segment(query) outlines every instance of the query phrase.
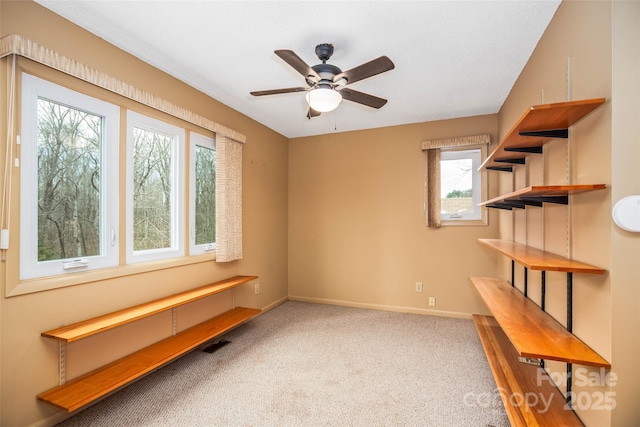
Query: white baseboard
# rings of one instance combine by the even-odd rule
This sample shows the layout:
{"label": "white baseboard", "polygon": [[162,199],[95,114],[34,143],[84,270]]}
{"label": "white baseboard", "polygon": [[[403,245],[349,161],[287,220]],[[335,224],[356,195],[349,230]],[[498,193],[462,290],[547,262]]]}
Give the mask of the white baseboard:
{"label": "white baseboard", "polygon": [[42,419],[34,423],[29,425],[29,427],[51,427],[56,425],[71,417],[67,412],[60,411],[52,415]]}
{"label": "white baseboard", "polygon": [[472,319],[472,315],[468,313],[427,309],[408,307],[376,304],[352,302],[348,301],[293,296],[289,295],[288,299],[294,301],[308,302],[351,307],[358,308],[362,308],[405,313],[427,315],[443,317],[467,319]]}
{"label": "white baseboard", "polygon": [[289,301],[289,296],[282,298],[262,308],[262,314],[288,301]]}

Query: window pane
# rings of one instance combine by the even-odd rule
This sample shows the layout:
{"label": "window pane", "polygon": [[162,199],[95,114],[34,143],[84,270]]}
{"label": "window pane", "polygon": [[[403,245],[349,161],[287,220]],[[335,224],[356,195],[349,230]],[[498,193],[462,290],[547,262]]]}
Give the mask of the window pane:
{"label": "window pane", "polygon": [[197,245],[202,244],[215,243],[215,194],[216,154],[215,150],[207,147],[196,145],[195,187],[195,242]]}
{"label": "window pane", "polygon": [[476,148],[461,150],[446,150],[441,152],[441,160],[440,164],[441,170],[441,212],[442,220],[462,221],[469,220],[479,220],[483,218],[482,210],[479,206],[482,194],[481,177],[478,171],[481,162],[482,150]]}
{"label": "window pane", "polygon": [[460,158],[462,159],[444,160],[441,161],[441,214],[460,214],[473,212],[474,208],[473,201],[473,191],[472,172],[473,168],[472,159],[468,158]]}
{"label": "window pane", "polygon": [[103,134],[103,117],[40,98],[37,103],[38,222],[38,261],[58,260],[67,258],[100,255],[101,251],[100,237],[101,211],[101,149]]}
{"label": "window pane", "polygon": [[133,197],[133,251],[167,248],[171,247],[171,228],[172,176],[172,151],[173,138],[154,132],[135,127],[133,131],[134,140]]}

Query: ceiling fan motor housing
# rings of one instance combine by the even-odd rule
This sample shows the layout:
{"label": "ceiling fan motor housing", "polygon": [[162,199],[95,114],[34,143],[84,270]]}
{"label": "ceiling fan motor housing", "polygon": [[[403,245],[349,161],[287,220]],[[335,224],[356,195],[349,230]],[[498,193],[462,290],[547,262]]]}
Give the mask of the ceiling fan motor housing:
{"label": "ceiling fan motor housing", "polygon": [[336,66],[325,63],[321,63],[323,64],[318,64],[311,67],[318,75],[321,79],[319,83],[329,83],[327,84],[333,83],[334,77],[342,72],[342,70]]}
{"label": "ceiling fan motor housing", "polygon": [[332,55],[334,51],[334,49],[333,45],[328,43],[327,43],[316,45],[315,52],[318,57],[323,63],[327,61]]}

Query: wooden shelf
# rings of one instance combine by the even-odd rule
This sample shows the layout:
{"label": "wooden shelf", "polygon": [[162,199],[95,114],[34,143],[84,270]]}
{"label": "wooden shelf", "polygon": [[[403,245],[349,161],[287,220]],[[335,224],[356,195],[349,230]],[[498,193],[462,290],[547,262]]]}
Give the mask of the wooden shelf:
{"label": "wooden shelf", "polygon": [[497,239],[478,239],[479,242],[503,254],[524,266],[532,270],[545,271],[554,271],[572,273],[603,274],[607,271],[601,268],[570,259],[548,252],[515,242]]}
{"label": "wooden shelf", "polygon": [[238,307],[231,310],[125,357],[98,369],[38,395],[38,399],[49,403],[69,412],[76,410],[151,372],[200,345],[236,327],[249,320],[262,311],[258,309]]}
{"label": "wooden shelf", "polygon": [[526,205],[539,206],[546,202],[560,204],[568,204],[568,195],[584,192],[606,189],[606,184],[584,184],[580,185],[560,185],[530,186],[486,201],[479,204],[479,206],[483,206],[503,209],[524,208]]}
{"label": "wooden shelf", "polygon": [[542,135],[546,135],[544,131],[564,131],[604,103],[606,98],[592,99],[531,106],[489,156],[481,166],[480,170],[492,169],[501,170],[511,170],[512,164],[521,164],[528,155],[535,152],[541,153],[541,147],[549,141],[560,136],[553,133],[549,136],[534,136],[522,135],[521,133],[542,131]]}
{"label": "wooden shelf", "polygon": [[105,331],[166,310],[227,290],[255,279],[258,276],[235,276],[235,277],[163,298],[118,311],[41,333],[42,337],[54,338],[68,343]]}
{"label": "wooden shelf", "polygon": [[[565,407],[565,400],[562,394],[541,367],[518,362],[518,353],[493,317],[487,316],[473,315],[474,322],[490,366],[511,425],[515,427],[538,426],[584,426],[575,412]],[[532,394],[540,399],[529,399],[523,398]],[[543,378],[542,382],[537,380]]]}
{"label": "wooden shelf", "polygon": [[520,356],[538,358],[598,367],[611,368],[610,364],[553,318],[506,281],[500,279],[481,277],[470,277],[471,281],[500,326]]}

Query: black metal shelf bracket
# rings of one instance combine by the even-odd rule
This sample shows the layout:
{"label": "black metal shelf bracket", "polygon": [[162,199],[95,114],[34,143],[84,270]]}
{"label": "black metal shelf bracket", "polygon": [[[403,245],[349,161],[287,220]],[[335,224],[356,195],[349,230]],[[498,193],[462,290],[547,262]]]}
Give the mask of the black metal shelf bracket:
{"label": "black metal shelf bracket", "polygon": [[510,210],[514,208],[523,209],[528,206],[542,207],[543,201],[524,199],[518,200],[509,200],[500,202],[496,202],[485,206],[488,208],[492,208]]}
{"label": "black metal shelf bracket", "polygon": [[546,271],[543,270],[541,273],[541,307],[542,311],[545,311],[546,301]]}
{"label": "black metal shelf bracket", "polygon": [[509,166],[502,167],[500,166],[488,166],[487,169],[489,170],[507,172],[513,172],[513,168]]}
{"label": "black metal shelf bracket", "polygon": [[541,146],[533,146],[531,147],[505,147],[503,150],[506,152],[516,152],[523,153],[538,154],[542,154],[543,152],[543,147]]}
{"label": "black metal shelf bracket", "polygon": [[522,158],[495,158],[494,161],[498,163],[517,164],[525,164],[526,158],[524,157],[520,157]]}
{"label": "black metal shelf bracket", "polygon": [[527,204],[522,201],[516,200],[505,200],[500,202],[496,202],[496,203],[512,207],[513,208],[521,209],[525,209],[525,205]]}
{"label": "black metal shelf bracket", "polygon": [[[567,314],[566,327],[568,332],[572,333],[572,316],[573,308],[572,310],[573,290],[573,273],[569,272],[567,274]],[[572,363],[567,363],[566,370],[566,402],[569,407],[572,407]]]}
{"label": "black metal shelf bracket", "polygon": [[[541,301],[540,305],[541,309],[544,313],[545,309],[546,303],[546,271],[542,270],[541,273]],[[540,368],[544,369],[545,367],[545,363],[544,359],[540,359]]]}
{"label": "black metal shelf bracket", "polygon": [[513,208],[513,206],[507,204],[501,203],[494,203],[486,206],[488,207],[486,208],[491,208],[507,210],[511,211]]}
{"label": "black metal shelf bracket", "polygon": [[567,274],[567,325],[566,327],[569,332],[572,332],[572,311],[573,280],[573,273],[569,272]]}
{"label": "black metal shelf bracket", "polygon": [[551,203],[558,204],[567,205],[569,201],[569,197],[566,195],[562,195],[558,196],[521,196],[520,200],[525,201],[541,203]]}
{"label": "black metal shelf bracket", "polygon": [[515,287],[515,261],[513,260],[511,260],[511,283],[512,287]]}
{"label": "black metal shelf bracket", "polygon": [[521,136],[527,136],[549,138],[561,138],[565,139],[568,138],[568,128],[564,128],[560,129],[543,130],[529,131],[520,131],[519,134]]}

